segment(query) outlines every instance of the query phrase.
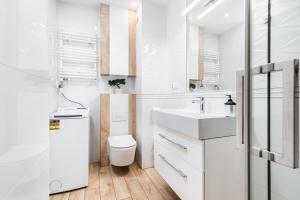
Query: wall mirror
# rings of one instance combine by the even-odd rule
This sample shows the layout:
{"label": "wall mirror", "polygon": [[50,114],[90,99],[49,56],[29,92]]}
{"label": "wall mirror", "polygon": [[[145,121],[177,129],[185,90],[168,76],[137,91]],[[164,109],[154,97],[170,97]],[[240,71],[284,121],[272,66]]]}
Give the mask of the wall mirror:
{"label": "wall mirror", "polygon": [[244,0],[187,0],[187,6],[182,14],[187,16],[187,80],[190,92],[196,92],[200,90],[235,90],[236,78],[236,71],[244,68],[245,56],[244,58],[245,40],[244,33],[245,29],[244,22]]}

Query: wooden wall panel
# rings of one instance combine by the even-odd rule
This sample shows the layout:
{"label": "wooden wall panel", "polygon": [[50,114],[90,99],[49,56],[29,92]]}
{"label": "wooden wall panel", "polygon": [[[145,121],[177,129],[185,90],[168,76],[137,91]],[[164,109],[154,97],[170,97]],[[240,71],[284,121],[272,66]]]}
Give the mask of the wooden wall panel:
{"label": "wooden wall panel", "polygon": [[204,80],[204,72],[205,74],[204,67],[204,29],[203,27],[199,27],[198,31],[199,37],[199,46],[198,63],[198,80]]}
{"label": "wooden wall panel", "polygon": [[100,110],[101,108],[100,113],[100,146],[101,144],[100,151],[100,165],[103,166],[107,166],[109,165],[109,161],[107,153],[107,143],[110,131],[110,95],[108,94],[101,94],[100,97],[100,105],[101,103]]}
{"label": "wooden wall panel", "polygon": [[135,11],[128,10],[130,11],[128,11],[129,21],[128,19],[129,23],[129,66],[128,64],[129,70],[129,76],[136,76],[136,33],[137,19],[137,15]]}
{"label": "wooden wall panel", "polygon": [[109,5],[104,4],[100,4],[100,29],[101,33],[100,56],[101,63],[100,61],[100,69],[101,75],[109,75],[110,73],[110,36],[109,38],[110,33],[110,29],[109,24],[110,24],[109,20],[110,16],[110,9]]}
{"label": "wooden wall panel", "polygon": [[129,98],[128,101],[128,123],[129,123],[128,125],[129,133],[132,134],[133,138],[136,139],[136,95],[134,94],[129,94],[128,97]]}

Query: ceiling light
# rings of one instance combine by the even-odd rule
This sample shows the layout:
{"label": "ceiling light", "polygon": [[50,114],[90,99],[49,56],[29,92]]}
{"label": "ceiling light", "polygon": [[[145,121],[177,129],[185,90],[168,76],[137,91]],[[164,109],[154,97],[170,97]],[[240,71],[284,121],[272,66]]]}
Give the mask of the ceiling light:
{"label": "ceiling light", "polygon": [[228,13],[225,13],[224,17],[229,17],[230,15],[229,11]]}
{"label": "ceiling light", "polygon": [[186,9],[181,13],[183,17],[184,16],[186,15],[201,1],[203,0],[194,0],[190,5],[189,4],[187,8],[186,6]]}
{"label": "ceiling light", "polygon": [[136,8],[137,6],[137,2],[132,2],[131,6],[133,7],[131,8]]}
{"label": "ceiling light", "polygon": [[217,1],[210,6],[196,18],[199,20],[202,18],[214,9],[220,5],[225,1],[223,0],[219,0]]}

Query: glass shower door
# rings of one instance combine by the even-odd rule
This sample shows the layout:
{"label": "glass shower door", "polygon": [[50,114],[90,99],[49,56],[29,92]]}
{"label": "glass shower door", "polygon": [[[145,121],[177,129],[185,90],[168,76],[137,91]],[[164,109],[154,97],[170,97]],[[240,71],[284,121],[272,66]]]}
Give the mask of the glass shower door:
{"label": "glass shower door", "polygon": [[249,28],[251,33],[249,42],[248,51],[249,64],[246,73],[246,95],[249,101],[244,103],[247,107],[245,115],[245,131],[248,166],[248,200],[300,200],[299,139],[299,80],[298,76],[300,53],[300,0],[249,0],[250,6],[250,24]]}

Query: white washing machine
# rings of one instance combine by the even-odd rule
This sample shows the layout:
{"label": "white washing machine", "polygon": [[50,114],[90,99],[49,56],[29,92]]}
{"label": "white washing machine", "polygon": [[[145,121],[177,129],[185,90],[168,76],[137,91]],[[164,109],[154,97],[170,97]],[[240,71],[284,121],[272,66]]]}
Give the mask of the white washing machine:
{"label": "white washing machine", "polygon": [[89,116],[89,109],[64,109],[50,115],[50,183],[49,185],[51,194],[72,190],[88,186],[89,166],[89,132],[90,127]]}

